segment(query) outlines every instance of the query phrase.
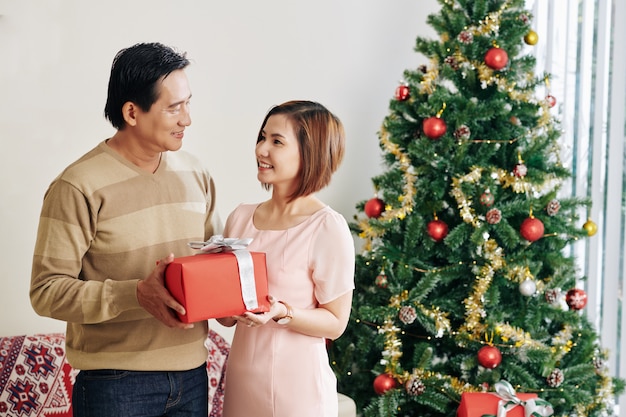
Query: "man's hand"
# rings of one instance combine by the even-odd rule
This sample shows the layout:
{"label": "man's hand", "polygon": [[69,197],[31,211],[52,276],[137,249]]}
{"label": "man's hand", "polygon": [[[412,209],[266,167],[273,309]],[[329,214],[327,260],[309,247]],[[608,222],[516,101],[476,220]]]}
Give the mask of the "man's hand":
{"label": "man's hand", "polygon": [[148,312],[160,321],[169,327],[174,327],[184,329],[194,328],[192,323],[184,323],[179,320],[176,313],[185,314],[185,310],[183,306],[176,301],[165,287],[164,280],[164,272],[168,264],[172,262],[174,258],[174,254],[170,254],[165,258],[157,261],[157,265],[148,277],[138,282],[137,289],[137,296],[139,304]]}

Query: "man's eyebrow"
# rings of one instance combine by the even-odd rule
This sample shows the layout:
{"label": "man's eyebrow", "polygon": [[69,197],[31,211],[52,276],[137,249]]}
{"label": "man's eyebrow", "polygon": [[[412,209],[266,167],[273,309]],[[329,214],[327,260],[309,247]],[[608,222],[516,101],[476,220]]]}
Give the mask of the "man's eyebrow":
{"label": "man's eyebrow", "polygon": [[175,107],[188,101],[191,99],[192,95],[190,94],[186,99],[173,103],[168,106],[168,108]]}

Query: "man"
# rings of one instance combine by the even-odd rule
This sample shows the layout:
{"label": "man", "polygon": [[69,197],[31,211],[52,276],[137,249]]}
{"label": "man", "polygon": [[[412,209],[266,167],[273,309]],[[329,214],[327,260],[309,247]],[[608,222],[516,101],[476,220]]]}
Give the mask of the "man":
{"label": "man", "polygon": [[190,255],[188,241],[205,240],[221,231],[221,222],[215,210],[215,192],[213,180],[197,160],[180,150],[185,130],[191,123],[189,108],[191,93],[185,71],[190,62],[186,56],[158,43],[145,43],[121,50],[113,60],[104,115],[118,131],[70,165],[54,180],[45,194],[34,253],[30,293],[31,303],[38,314],[67,322],[66,356],[73,367],[80,370],[73,391],[74,416],[118,417],[141,416],[207,416],[206,338],[208,322],[185,324],[177,318],[176,312],[184,314],[184,309],[164,287],[164,270],[174,257]]}

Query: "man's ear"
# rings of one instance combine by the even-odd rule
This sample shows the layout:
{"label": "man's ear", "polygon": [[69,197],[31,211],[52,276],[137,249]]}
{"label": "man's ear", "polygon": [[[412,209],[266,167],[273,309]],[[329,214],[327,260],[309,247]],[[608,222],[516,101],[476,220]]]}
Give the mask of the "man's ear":
{"label": "man's ear", "polygon": [[129,126],[135,126],[137,123],[137,116],[138,108],[135,103],[128,101],[122,107],[122,114],[125,121]]}

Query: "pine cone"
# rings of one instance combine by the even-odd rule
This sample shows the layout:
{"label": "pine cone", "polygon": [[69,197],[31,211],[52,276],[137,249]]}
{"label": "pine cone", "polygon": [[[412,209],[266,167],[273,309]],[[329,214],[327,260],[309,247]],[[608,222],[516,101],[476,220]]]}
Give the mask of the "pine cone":
{"label": "pine cone", "polygon": [[467,31],[464,31],[460,32],[457,38],[461,43],[467,44],[471,44],[473,41],[473,35],[471,32]]}
{"label": "pine cone", "polygon": [[499,223],[502,217],[501,212],[499,209],[495,208],[489,210],[486,214],[486,219],[489,224],[495,224]]}
{"label": "pine cone", "polygon": [[545,297],[546,301],[550,304],[556,304],[558,300],[558,298],[560,294],[560,290],[556,289],[550,289],[545,291]]}
{"label": "pine cone", "polygon": [[547,204],[546,209],[548,215],[553,216],[557,214],[560,208],[560,203],[558,200],[554,199]]}
{"label": "pine cone", "polygon": [[470,138],[471,134],[469,127],[465,125],[461,125],[455,130],[454,134],[453,134],[456,139],[461,140],[466,140]]}
{"label": "pine cone", "polygon": [[559,368],[555,368],[550,374],[547,378],[547,381],[548,385],[555,388],[560,386],[563,382],[564,381],[564,377],[563,373]]}
{"label": "pine cone", "polygon": [[408,394],[414,396],[419,396],[424,393],[426,388],[424,383],[417,377],[413,376],[406,382],[405,387]]}
{"label": "pine cone", "polygon": [[459,65],[455,57],[453,56],[449,56],[444,59],[444,62],[450,66],[453,70],[457,70],[459,69]]}
{"label": "pine cone", "polygon": [[400,309],[399,314],[399,319],[405,324],[412,324],[415,320],[417,316],[415,308],[411,306],[404,306]]}
{"label": "pine cone", "polygon": [[602,358],[598,356],[595,356],[593,359],[593,364],[596,371],[602,371],[604,368],[604,362]]}

